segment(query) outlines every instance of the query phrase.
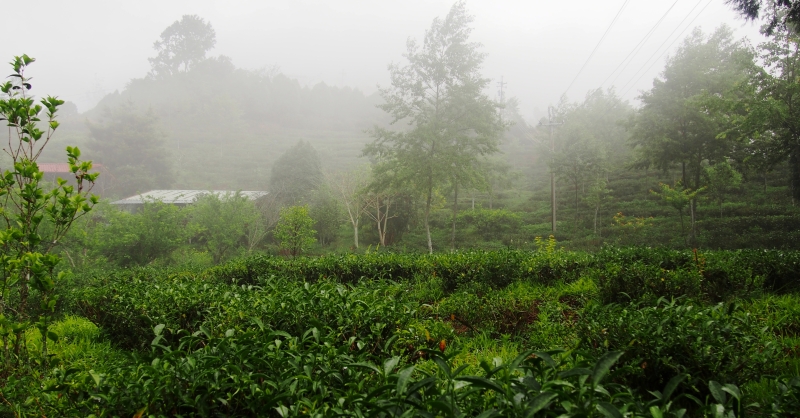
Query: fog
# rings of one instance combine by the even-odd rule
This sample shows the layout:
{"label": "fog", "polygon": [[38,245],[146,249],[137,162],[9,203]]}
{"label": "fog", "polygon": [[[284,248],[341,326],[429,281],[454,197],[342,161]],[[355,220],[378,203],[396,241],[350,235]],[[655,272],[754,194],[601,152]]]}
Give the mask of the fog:
{"label": "fog", "polygon": [[[248,69],[273,68],[309,87],[321,82],[336,86],[350,86],[370,95],[378,85],[388,85],[387,63],[401,61],[407,37],[420,39],[435,17],[445,15],[453,2],[440,0],[374,1],[357,0],[337,1],[149,1],[26,1],[24,17],[5,18],[1,28],[0,56],[6,61],[22,52],[38,59],[32,75],[36,78],[35,93],[57,95],[76,104],[82,113],[92,108],[108,93],[124,89],[131,79],[144,77],[151,68],[147,58],[155,55],[152,46],[166,27],[186,14],[196,14],[213,25],[218,43],[208,56],[227,55],[237,67]],[[634,100],[640,90],[647,90],[660,71],[669,52],[697,25],[709,32],[722,23],[729,25],[738,37],[748,37],[753,44],[760,42],[757,24],[744,22],[723,0],[683,0],[659,2],[653,0],[556,2],[552,1],[472,0],[466,5],[474,16],[472,40],[484,44],[483,51],[488,54],[484,67],[484,76],[506,83],[506,97],[519,97],[522,117],[535,122],[565,92],[571,100],[580,100],[589,89],[614,86],[623,99]],[[669,11],[622,73],[612,76],[612,72],[668,10]],[[625,8],[579,76],[575,77],[624,3]]]}

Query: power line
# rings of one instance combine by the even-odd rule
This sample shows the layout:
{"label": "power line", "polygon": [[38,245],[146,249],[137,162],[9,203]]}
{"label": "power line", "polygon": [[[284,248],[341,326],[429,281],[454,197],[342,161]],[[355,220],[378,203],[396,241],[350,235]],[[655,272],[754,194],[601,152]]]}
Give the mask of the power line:
{"label": "power line", "polygon": [[[676,0],[670,7],[653,26],[620,63],[609,75],[603,82],[601,86],[605,85],[607,81],[611,78],[624,63],[625,65],[610,84],[613,84],[616,80],[624,71],[633,59],[641,50],[641,48],[651,36],[679,0]],[[631,60],[628,60],[629,56]]]}
{"label": "power line", "polygon": [[[672,32],[667,36],[659,47],[655,49],[653,53],[635,73],[629,79],[623,86],[620,90],[624,90],[628,85],[650,62],[654,56],[659,53],[664,45],[671,39],[673,34],[681,27],[686,20],[702,2],[704,0],[699,0],[695,5],[678,24]],[[692,22],[695,20],[693,18]]]}
{"label": "power line", "polygon": [[562,95],[567,93],[582,72],[597,50],[619,17],[629,0],[625,0],[615,16],[598,42],[578,72]]}
{"label": "power line", "polygon": [[675,42],[680,39],[683,34],[704,11],[714,0],[710,0],[701,10],[690,22],[672,42],[652,64],[634,82],[621,96],[624,96],[629,90],[635,86],[638,82],[652,67],[654,65],[667,53]]}

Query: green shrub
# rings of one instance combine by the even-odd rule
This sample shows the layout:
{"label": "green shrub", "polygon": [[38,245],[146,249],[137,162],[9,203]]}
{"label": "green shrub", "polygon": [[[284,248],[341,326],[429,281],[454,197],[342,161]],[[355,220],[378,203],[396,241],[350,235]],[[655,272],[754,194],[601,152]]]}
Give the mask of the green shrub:
{"label": "green shrub", "polygon": [[637,303],[626,305],[594,305],[586,308],[578,325],[578,333],[585,345],[596,353],[602,353],[608,350],[626,350],[620,365],[614,373],[614,377],[642,390],[657,390],[674,376],[688,375],[688,387],[699,387],[700,383],[715,379],[728,383],[740,384],[777,369],[778,348],[770,336],[766,334],[761,322],[738,304],[720,304],[710,307],[674,300],[669,302],[662,298],[653,305]]}

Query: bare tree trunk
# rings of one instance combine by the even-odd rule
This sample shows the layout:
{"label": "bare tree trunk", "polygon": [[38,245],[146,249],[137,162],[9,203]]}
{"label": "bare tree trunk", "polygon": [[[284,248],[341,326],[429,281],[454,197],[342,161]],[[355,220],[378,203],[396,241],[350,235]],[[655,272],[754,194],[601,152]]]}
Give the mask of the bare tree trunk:
{"label": "bare tree trunk", "polygon": [[356,249],[359,248],[359,240],[358,227],[358,223],[354,223],[353,225],[354,229],[354,244]]}
{"label": "bare tree trunk", "polygon": [[432,179],[429,174],[428,181],[428,187],[426,203],[424,215],[424,220],[426,232],[427,242],[430,255],[433,253],[433,250],[431,237],[429,223],[429,217],[432,199]]}
{"label": "bare tree trunk", "polygon": [[696,199],[692,199],[690,202],[691,224],[691,241],[693,246],[696,245],[696,227],[695,223],[696,215]]}
{"label": "bare tree trunk", "polygon": [[451,246],[451,250],[455,252],[456,221],[458,206],[458,181],[456,180],[454,187],[454,199],[453,212],[452,223]]}

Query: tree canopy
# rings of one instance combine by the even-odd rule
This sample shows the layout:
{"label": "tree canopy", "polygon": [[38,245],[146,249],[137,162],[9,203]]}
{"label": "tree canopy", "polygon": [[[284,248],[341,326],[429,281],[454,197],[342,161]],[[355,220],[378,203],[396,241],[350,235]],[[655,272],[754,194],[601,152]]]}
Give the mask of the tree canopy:
{"label": "tree canopy", "polygon": [[206,58],[206,53],[216,45],[216,34],[210,23],[196,15],[183,15],[180,21],[176,21],[162,32],[158,41],[154,42],[153,46],[157,53],[156,57],[149,58],[154,76],[158,77],[171,75],[180,72],[186,72]]}
{"label": "tree canopy", "polygon": [[373,130],[374,141],[364,148],[364,154],[377,161],[376,171],[378,182],[387,179],[413,189],[425,198],[424,220],[429,251],[433,251],[429,223],[431,205],[435,190],[451,182],[456,185],[470,183],[480,177],[477,164],[481,157],[498,151],[499,140],[505,126],[500,118],[499,105],[482,93],[490,80],[482,76],[480,71],[485,55],[479,51],[480,44],[469,41],[471,17],[462,1],[454,4],[444,19],[435,18],[421,45],[414,40],[407,41],[406,65],[393,64],[389,67],[391,86],[380,90],[385,103],[379,106],[393,118],[393,123],[405,122],[408,128],[395,130],[377,128]]}

